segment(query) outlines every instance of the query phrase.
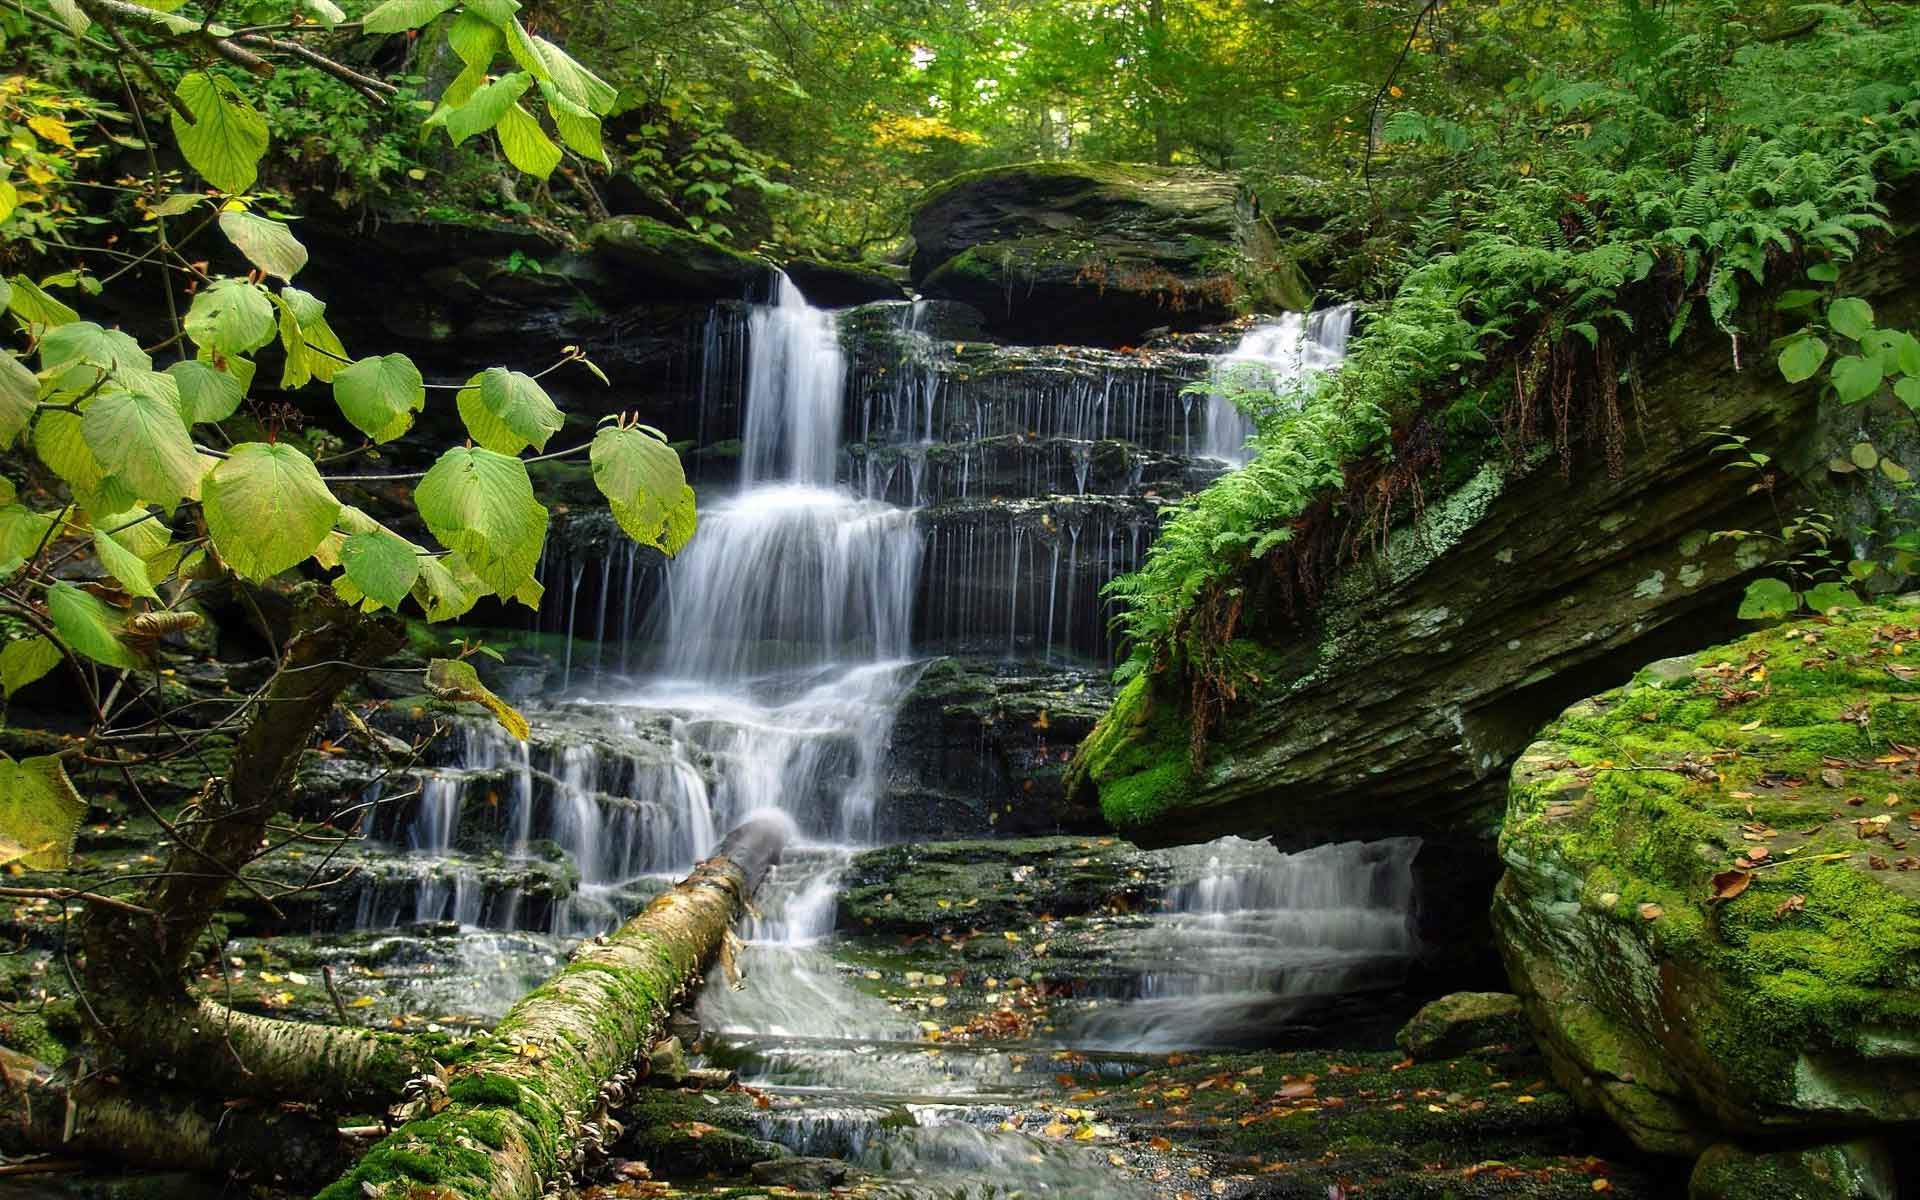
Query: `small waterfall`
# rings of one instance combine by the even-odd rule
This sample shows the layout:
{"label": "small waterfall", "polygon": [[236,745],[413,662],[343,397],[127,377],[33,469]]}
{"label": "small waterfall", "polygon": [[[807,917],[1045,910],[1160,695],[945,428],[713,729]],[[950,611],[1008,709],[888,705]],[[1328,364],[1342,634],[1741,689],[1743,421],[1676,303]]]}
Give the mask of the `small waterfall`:
{"label": "small waterfall", "polygon": [[835,480],[846,364],[831,313],[809,307],[796,286],[782,273],[777,279],[773,305],[755,305],[749,319],[747,412],[745,416],[743,482],[749,487],[768,480],[829,486]]}
{"label": "small waterfall", "polygon": [[1150,1050],[1265,1043],[1292,1018],[1346,994],[1395,986],[1421,949],[1414,923],[1413,859],[1422,844],[1417,837],[1333,844],[1284,855],[1266,842],[1230,837],[1165,852],[1183,881],[1175,885],[1140,945],[1140,998],[1089,1016],[1076,1031],[1076,1042]]}
{"label": "small waterfall", "polygon": [[1247,461],[1246,442],[1255,434],[1254,422],[1231,397],[1248,395],[1257,400],[1267,395],[1279,397],[1284,404],[1314,374],[1337,368],[1344,359],[1354,311],[1350,303],[1304,315],[1290,312],[1277,322],[1248,329],[1234,350],[1216,361],[1212,371],[1206,409],[1205,430],[1196,453],[1238,467]]}

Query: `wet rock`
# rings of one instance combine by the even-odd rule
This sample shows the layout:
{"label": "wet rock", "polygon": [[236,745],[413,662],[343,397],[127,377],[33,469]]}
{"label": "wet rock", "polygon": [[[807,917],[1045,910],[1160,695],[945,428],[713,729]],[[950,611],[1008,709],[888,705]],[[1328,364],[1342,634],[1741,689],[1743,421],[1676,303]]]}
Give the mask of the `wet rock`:
{"label": "wet rock", "polygon": [[1725,1143],[1712,1147],[1697,1161],[1688,1185],[1688,1200],[1895,1200],[1900,1195],[1891,1153],[1883,1141],[1859,1140],[1850,1142],[1784,1150],[1760,1151]]}
{"label": "wet rock", "polygon": [[911,218],[916,250],[911,267],[914,283],[927,296],[960,300],[979,307],[995,333],[1012,341],[1137,345],[1150,330],[1167,325],[1188,328],[1228,319],[1243,302],[1261,308],[1304,308],[1310,295],[1303,277],[1274,250],[1272,235],[1232,176],[1193,169],[1093,162],[1046,162],[985,169],[958,176],[926,192]]}
{"label": "wet rock", "polygon": [[625,1131],[610,1149],[615,1156],[645,1161],[656,1178],[702,1178],[710,1175],[745,1176],[756,1164],[791,1158],[791,1150],[753,1135],[758,1128],[752,1103],[738,1094],[693,1092],[651,1088],[638,1091],[631,1102],[615,1114]]}
{"label": "wet rock", "polygon": [[755,1184],[767,1187],[782,1187],[804,1192],[825,1192],[845,1185],[863,1173],[836,1159],[812,1157],[796,1157],[762,1162],[753,1165],[750,1174]]}
{"label": "wet rock", "polygon": [[1452,1058],[1481,1048],[1526,1043],[1532,1038],[1518,997],[1508,993],[1462,992],[1442,997],[1423,1006],[1398,1034],[1395,1042],[1412,1060],[1425,1061]]}
{"label": "wet rock", "polygon": [[952,928],[1014,929],[1028,925],[1037,914],[1061,916],[1088,913],[1122,899],[1137,909],[1164,889],[1165,865],[1114,839],[1030,838],[887,847],[859,854],[846,871],[840,902],[841,928],[870,933],[927,933]]}
{"label": "wet rock", "polygon": [[1887,1130],[1920,1119],[1920,859],[1920,784],[1911,747],[1920,743],[1920,682],[1902,665],[1907,644],[1920,636],[1920,608],[1856,609],[1766,631],[1696,655],[1685,676],[1669,668],[1572,706],[1516,764],[1500,848],[1507,870],[1494,897],[1494,927],[1515,988],[1563,1084],[1650,1150],[1685,1154],[1732,1134],[1821,1139]]}

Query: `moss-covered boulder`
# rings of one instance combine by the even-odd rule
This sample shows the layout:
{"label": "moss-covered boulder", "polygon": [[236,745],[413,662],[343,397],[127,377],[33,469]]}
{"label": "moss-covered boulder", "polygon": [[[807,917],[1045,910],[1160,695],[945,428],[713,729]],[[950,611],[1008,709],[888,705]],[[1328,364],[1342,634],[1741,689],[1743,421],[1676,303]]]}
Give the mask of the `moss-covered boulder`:
{"label": "moss-covered boulder", "polygon": [[1896,1200],[1898,1193],[1891,1153],[1885,1144],[1872,1138],[1837,1144],[1759,1151],[1728,1144],[1716,1145],[1700,1158],[1689,1181],[1688,1200]]}
{"label": "moss-covered boulder", "polygon": [[1187,328],[1218,322],[1247,309],[1304,309],[1312,293],[1297,268],[1276,250],[1273,231],[1232,176],[1203,170],[1095,162],[1039,162],[984,169],[957,176],[927,191],[914,212],[912,279],[926,296],[964,301],[981,308],[997,335],[1022,342],[1137,343],[1149,329],[1164,326]]}
{"label": "moss-covered boulder", "polygon": [[838,262],[813,258],[797,258],[783,263],[783,269],[809,303],[821,307],[838,308],[880,302],[906,300],[908,296],[901,268],[865,263]]}
{"label": "moss-covered boulder", "polygon": [[1500,846],[1507,869],[1494,898],[1494,928],[1514,985],[1562,1083],[1651,1151],[1693,1153],[1731,1133],[1834,1140],[1920,1119],[1920,748],[1920,672],[1908,664],[1920,635],[1920,605],[1906,602],[1791,623],[1688,658],[1655,663],[1624,687],[1577,704],[1552,723],[1515,765]]}
{"label": "moss-covered boulder", "polygon": [[1456,1057],[1476,1049],[1527,1043],[1531,1037],[1518,997],[1507,992],[1462,992],[1446,995],[1424,1005],[1397,1034],[1396,1043],[1412,1060],[1427,1061]]}
{"label": "moss-covered boulder", "polygon": [[586,238],[595,256],[633,274],[630,282],[659,291],[658,299],[740,299],[771,276],[772,266],[763,260],[730,249],[712,240],[643,216],[623,216],[599,223],[590,230]]}

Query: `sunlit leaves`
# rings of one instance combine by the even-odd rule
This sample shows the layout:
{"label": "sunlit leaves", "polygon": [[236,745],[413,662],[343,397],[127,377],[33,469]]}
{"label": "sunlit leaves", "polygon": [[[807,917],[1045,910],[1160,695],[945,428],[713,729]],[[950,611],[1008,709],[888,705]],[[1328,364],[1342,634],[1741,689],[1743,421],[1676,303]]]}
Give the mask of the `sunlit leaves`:
{"label": "sunlit leaves", "polygon": [[276,327],[275,304],[263,288],[244,278],[222,278],[196,294],[185,318],[186,333],[201,347],[224,354],[242,354],[262,346],[273,338]]}
{"label": "sunlit leaves", "polygon": [[447,28],[448,44],[467,67],[483,69],[497,56],[505,42],[499,27],[470,11],[462,11]]}
{"label": "sunlit leaves", "polygon": [[244,192],[256,181],[259,162],[268,146],[268,129],[265,119],[231,81],[203,72],[192,72],[182,77],[175,91],[195,117],[190,123],[177,112],[172,115],[172,126],[183,156],[211,185],[225,192]]}
{"label": "sunlit leaves", "polygon": [[524,462],[484,448],[454,448],[444,453],[415,490],[415,505],[430,531],[445,546],[460,553],[476,577],[502,596],[512,596],[534,572],[544,540],[549,512],[535,500]]}
{"label": "sunlit leaves", "polygon": [[218,225],[228,238],[252,264],[266,274],[288,281],[308,262],[308,252],[285,223],[235,209],[221,212]]}
{"label": "sunlit leaves", "polygon": [[279,311],[278,329],[285,356],[281,384],[282,389],[293,389],[303,386],[313,377],[327,382],[348,363],[345,348],[324,317],[326,305],[316,297],[300,289],[288,286],[272,298]]}
{"label": "sunlit leaves", "polygon": [[1864,338],[1874,327],[1874,315],[1871,307],[1866,301],[1856,298],[1848,297],[1834,300],[1828,308],[1828,322],[1835,332],[1856,340]]}
{"label": "sunlit leaves", "polygon": [[0,647],[0,689],[9,700],[15,692],[43,677],[63,660],[63,654],[58,645],[48,638],[38,635],[11,641]]}
{"label": "sunlit leaves", "polygon": [[203,512],[216,548],[234,571],[247,579],[264,579],[292,566],[311,555],[331,530],[341,509],[310,459],[289,444],[246,443],[238,446],[207,476],[202,486]]}
{"label": "sunlit leaves", "polygon": [[138,555],[118,542],[103,529],[96,528],[92,540],[95,553],[104,569],[131,595],[140,596],[156,600],[160,599],[152,584],[146,562]]}
{"label": "sunlit leaves", "polygon": [[88,807],[67,776],[60,757],[52,755],[31,757],[17,761],[0,753],[0,859],[43,870],[62,870],[69,865],[73,844]]}
{"label": "sunlit leaves", "polygon": [[1759,620],[1785,618],[1800,607],[1800,597],[1786,581],[1775,578],[1761,578],[1748,585],[1738,610],[1739,618]]}
{"label": "sunlit leaves", "polygon": [[695,528],[694,495],[686,483],[678,455],[660,438],[642,429],[606,426],[596,436],[590,451],[593,477],[620,526],[633,540],[675,555],[685,544]]}
{"label": "sunlit leaves", "polygon": [[11,351],[0,351],[0,446],[10,445],[27,428],[38,402],[38,380],[32,371]]}
{"label": "sunlit leaves", "polygon": [[1829,352],[1827,344],[1820,338],[1810,335],[1793,339],[1783,348],[1778,359],[1778,364],[1784,378],[1791,383],[1799,383],[1811,378],[1825,361]]}
{"label": "sunlit leaves", "polygon": [[137,665],[135,657],[118,636],[121,626],[121,616],[97,597],[70,582],[58,582],[48,589],[46,601],[50,618],[61,641],[74,652],[110,667],[130,668]]}
{"label": "sunlit leaves", "polygon": [[1831,376],[1838,398],[1844,403],[1854,403],[1876,394],[1883,380],[1883,369],[1877,358],[1848,355],[1835,360],[1831,370]]}
{"label": "sunlit leaves", "polygon": [[167,394],[172,388],[172,377],[160,375],[148,378],[167,381],[168,391],[137,392],[119,389],[104,392],[90,400],[82,417],[82,432],[95,457],[108,472],[125,480],[139,498],[170,507],[194,490],[204,467],[181,415],[177,394]]}
{"label": "sunlit leaves", "polygon": [[38,284],[22,275],[15,275],[8,279],[9,292],[7,300],[8,308],[32,333],[39,335],[50,329],[79,320],[77,312],[53,296]]}
{"label": "sunlit leaves", "polygon": [[404,434],[413,423],[413,414],[425,408],[425,390],[420,372],[404,354],[390,354],[360,360],[340,370],[332,382],[334,398],[341,411],[354,426],[376,443],[387,442]]}
{"label": "sunlit leaves", "polygon": [[563,427],[563,416],[536,380],[522,373],[497,366],[473,376],[457,396],[457,408],[472,438],[486,449],[513,455],[530,445],[543,450],[551,435]]}
{"label": "sunlit leaves", "polygon": [[454,6],[456,0],[387,0],[368,12],[361,21],[363,32],[375,34],[398,33],[424,25]]}
{"label": "sunlit leaves", "polygon": [[511,164],[523,172],[540,179],[546,179],[562,159],[562,151],[547,135],[533,116],[524,108],[516,104],[505,113],[496,127],[502,150]]}
{"label": "sunlit leaves", "polygon": [[[207,361],[185,360],[171,364],[165,373],[174,379],[179,394],[181,415],[188,425],[225,420],[235,412],[245,397],[253,366],[246,359],[224,359],[228,369],[222,369]],[[235,365],[244,364],[244,375]]]}
{"label": "sunlit leaves", "polygon": [[387,607],[397,609],[412,588],[419,575],[419,555],[413,545],[392,534],[381,530],[351,534],[338,552],[346,577],[361,593]]}
{"label": "sunlit leaves", "polygon": [[462,104],[445,114],[444,125],[449,136],[456,146],[467,138],[495,128],[532,84],[532,78],[524,72],[514,72],[481,86]]}

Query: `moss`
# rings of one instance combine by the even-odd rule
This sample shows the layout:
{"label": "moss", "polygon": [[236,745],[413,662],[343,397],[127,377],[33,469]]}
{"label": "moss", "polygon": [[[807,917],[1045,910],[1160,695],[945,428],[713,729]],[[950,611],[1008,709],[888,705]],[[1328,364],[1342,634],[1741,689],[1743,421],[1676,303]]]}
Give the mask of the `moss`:
{"label": "moss", "polygon": [[1069,799],[1073,798],[1084,781],[1091,781],[1097,789],[1102,812],[1110,824],[1122,831],[1148,822],[1191,796],[1195,778],[1188,754],[1187,731],[1175,706],[1156,702],[1149,677],[1141,673],[1118,693],[1109,712],[1102,718],[1079,749],[1069,779]]}
{"label": "moss", "polygon": [[[1569,709],[1522,758],[1514,773],[1501,847],[1532,915],[1511,919],[1510,954],[1560,957],[1614,1024],[1676,1058],[1693,1080],[1728,1080],[1740,1104],[1796,1104],[1801,1056],[1860,1065],[1846,1070],[1869,1082],[1878,1075],[1866,1037],[1920,1038],[1920,871],[1899,869],[1920,810],[1920,788],[1905,750],[1920,682],[1902,677],[1905,645],[1919,634],[1906,614],[1864,608],[1823,621],[1784,625],[1693,657],[1686,671],[1651,677]],[[1580,881],[1581,918],[1593,927],[1548,944],[1529,945],[1523,930],[1574,928],[1544,913],[1569,878]],[[1607,939],[1640,946],[1659,977],[1640,984],[1605,980],[1624,966],[1598,961]],[[1642,985],[1690,1013],[1684,1032],[1650,1026],[1627,993]],[[1549,1013],[1560,1035],[1592,1064],[1605,1048],[1564,1004]],[[1722,903],[1712,900],[1714,876],[1744,871],[1743,891]],[[1703,1107],[1725,1107],[1723,1097],[1708,1094]]]}
{"label": "moss", "polygon": [[478,1105],[514,1106],[519,1103],[523,1089],[517,1081],[507,1077],[488,1074],[464,1075],[454,1081],[449,1089],[449,1097],[460,1102]]}

